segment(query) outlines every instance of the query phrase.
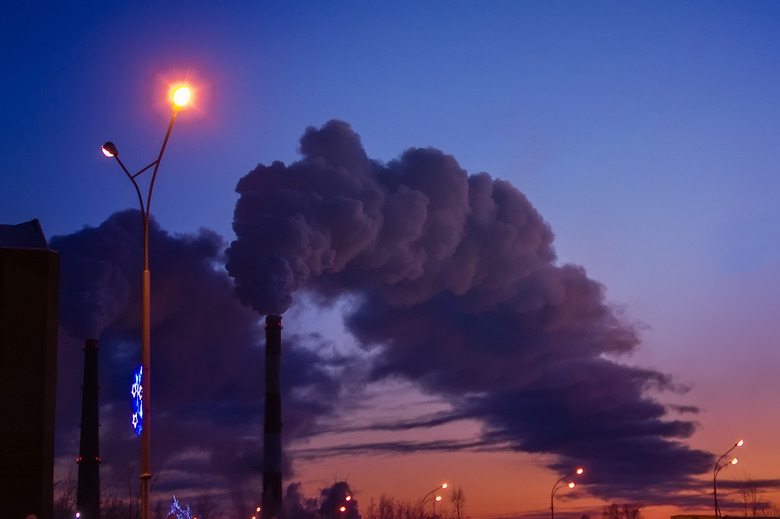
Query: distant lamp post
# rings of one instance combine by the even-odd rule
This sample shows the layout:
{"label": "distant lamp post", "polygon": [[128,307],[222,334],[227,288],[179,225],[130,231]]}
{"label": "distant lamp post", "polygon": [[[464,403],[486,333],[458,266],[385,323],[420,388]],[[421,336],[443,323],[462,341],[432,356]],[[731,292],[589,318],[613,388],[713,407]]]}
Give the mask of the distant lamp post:
{"label": "distant lamp post", "polygon": [[[180,86],[172,93],[172,105],[173,113],[162,145],[157,159],[136,173],[131,174],[120,159],[118,149],[113,142],[106,142],[102,147],[102,152],[106,157],[115,158],[117,162],[131,181],[137,193],[141,211],[143,230],[143,261],[144,267],[142,277],[142,381],[142,413],[141,436],[142,442],[141,493],[142,519],[149,519],[150,504],[149,497],[149,481],[151,477],[149,464],[150,454],[150,426],[149,422],[150,394],[150,277],[148,261],[148,243],[150,208],[152,193],[159,166],[174,124],[177,114],[189,101],[191,97],[191,90],[185,86]],[[138,176],[154,166],[145,204],[136,180]]]}
{"label": "distant lamp post", "polygon": [[557,491],[564,486],[566,486],[571,489],[575,488],[575,483],[572,481],[565,485],[561,484],[566,480],[575,476],[580,475],[584,473],[584,468],[578,468],[575,472],[569,475],[563,477],[556,482],[552,488],[550,501],[551,519],[554,519],[554,497]]}
{"label": "distant lamp post", "polygon": [[744,440],[739,440],[727,451],[719,457],[715,465],[713,473],[713,489],[715,513],[715,517],[720,517],[720,509],[717,494],[717,476],[720,471],[730,465],[734,465],[738,463],[738,459],[735,457],[721,465],[721,461],[727,456],[736,448],[741,446],[744,444]]}
{"label": "distant lamp post", "polygon": [[[423,497],[421,504],[421,509],[424,510],[425,505],[427,502],[429,497],[441,489],[447,489],[448,484],[445,482],[440,485],[429,492]],[[433,501],[433,514],[435,517],[435,505],[436,501],[441,501],[441,496],[437,496]]]}
{"label": "distant lamp post", "polygon": [[[346,504],[352,500],[352,496],[347,494],[344,498],[345,503],[338,507],[338,512],[343,515],[347,510]],[[337,511],[336,502],[336,492],[334,487],[333,504],[333,519],[337,519],[336,509]]]}

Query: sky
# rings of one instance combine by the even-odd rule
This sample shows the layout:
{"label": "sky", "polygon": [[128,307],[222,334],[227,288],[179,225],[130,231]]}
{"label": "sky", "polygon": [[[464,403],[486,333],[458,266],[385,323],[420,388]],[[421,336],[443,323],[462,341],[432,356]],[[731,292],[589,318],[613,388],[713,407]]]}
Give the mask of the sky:
{"label": "sky", "polygon": [[0,29],[3,53],[0,224],[17,224],[38,218],[52,248],[61,252],[61,272],[56,479],[76,471],[84,339],[100,339],[101,469],[104,484],[136,478],[141,445],[129,426],[129,385],[140,354],[141,221],[135,192],[117,164],[100,154],[100,144],[113,140],[129,170],[137,172],[156,159],[171,115],[169,89],[180,81],[192,85],[193,101],[177,117],[154,187],[150,244],[152,291],[152,467],[158,471],[152,499],[191,499],[206,488],[223,500],[226,513],[241,516],[259,500],[262,461],[263,315],[283,311],[284,478],[310,496],[345,478],[363,510],[383,493],[414,502],[443,481],[464,488],[467,512],[473,519],[546,515],[554,481],[584,466],[577,488],[556,493],[556,515],[597,515],[607,502],[643,502],[645,519],[680,513],[712,513],[712,472],[716,458],[742,439],[738,465],[720,471],[721,506],[738,513],[732,486],[747,478],[762,482],[764,499],[780,504],[777,394],[780,264],[780,97],[780,6],[772,2],[464,2],[208,2],[18,3],[4,8]]}

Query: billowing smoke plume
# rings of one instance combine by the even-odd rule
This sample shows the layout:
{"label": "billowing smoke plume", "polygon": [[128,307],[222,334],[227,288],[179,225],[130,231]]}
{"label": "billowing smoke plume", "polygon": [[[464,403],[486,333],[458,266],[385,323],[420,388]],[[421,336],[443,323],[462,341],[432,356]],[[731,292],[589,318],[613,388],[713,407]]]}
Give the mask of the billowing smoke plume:
{"label": "billowing smoke plume", "polygon": [[[263,332],[258,315],[238,302],[233,283],[222,267],[224,243],[216,233],[203,229],[194,234],[172,235],[162,230],[153,219],[150,225],[152,426],[152,470],[160,476],[154,492],[186,498],[188,490],[196,495],[208,486],[217,491],[228,487],[237,516],[246,516],[257,504],[257,490],[262,470]],[[72,461],[78,453],[79,389],[84,338],[101,338],[100,377],[102,480],[109,484],[138,478],[141,445],[131,429],[129,391],[133,368],[140,363],[140,299],[142,260],[141,216],[137,210],[116,213],[96,228],[88,227],[72,235],[54,237],[49,245],[61,255],[61,325],[73,339],[61,333],[58,406],[58,455]],[[293,437],[305,434],[317,416],[329,413],[339,387],[326,372],[327,364],[310,349],[297,347],[302,338],[290,333],[284,370],[287,432]]]}
{"label": "billowing smoke plume", "polygon": [[485,173],[468,176],[453,157],[434,149],[410,149],[386,165],[368,158],[356,133],[344,122],[333,120],[320,129],[309,128],[300,141],[301,160],[286,166],[280,162],[259,166],[240,180],[233,227],[238,238],[229,245],[227,266],[241,300],[262,314],[281,313],[291,304],[293,292],[302,288],[326,302],[349,294],[356,303],[346,318],[348,329],[365,348],[380,348],[372,373],[375,380],[399,375],[451,400],[457,410],[450,419],[475,418],[485,423],[484,442],[519,451],[552,454],[554,470],[566,471],[577,465],[589,465],[588,488],[598,496],[629,496],[633,488],[680,489],[711,467],[712,456],[679,443],[694,431],[692,422],[668,418],[669,410],[650,395],[677,389],[665,374],[617,363],[615,357],[633,351],[640,341],[634,328],[604,300],[604,289],[579,266],[556,264],[551,228],[518,189]]}

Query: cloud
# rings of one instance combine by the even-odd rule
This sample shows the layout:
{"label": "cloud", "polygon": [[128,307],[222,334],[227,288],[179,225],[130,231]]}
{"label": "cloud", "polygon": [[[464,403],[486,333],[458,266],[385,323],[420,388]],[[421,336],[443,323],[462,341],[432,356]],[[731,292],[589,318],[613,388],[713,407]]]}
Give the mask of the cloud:
{"label": "cloud", "polygon": [[493,442],[514,450],[552,455],[551,469],[564,472],[586,464],[590,491],[599,497],[627,497],[638,488],[660,492],[692,486],[696,477],[711,468],[712,455],[684,445],[696,424],[671,417],[677,409],[655,400],[660,393],[682,391],[666,374],[621,363],[619,359],[639,346],[639,333],[621,311],[605,302],[604,286],[588,277],[583,266],[557,264],[551,228],[523,194],[511,184],[484,173],[468,175],[453,157],[433,148],[411,148],[387,164],[368,158],[358,136],[347,123],[333,120],[318,129],[308,128],[300,141],[301,159],[287,166],[279,162],[258,166],[239,181],[233,227],[237,237],[227,250],[227,270],[235,280],[239,298],[262,314],[284,312],[292,303],[295,290],[302,290],[324,305],[347,295],[353,303],[344,316],[346,327],[364,349],[376,351],[370,377],[375,381],[400,376],[451,402],[458,418],[474,418],[486,425],[480,442]]}

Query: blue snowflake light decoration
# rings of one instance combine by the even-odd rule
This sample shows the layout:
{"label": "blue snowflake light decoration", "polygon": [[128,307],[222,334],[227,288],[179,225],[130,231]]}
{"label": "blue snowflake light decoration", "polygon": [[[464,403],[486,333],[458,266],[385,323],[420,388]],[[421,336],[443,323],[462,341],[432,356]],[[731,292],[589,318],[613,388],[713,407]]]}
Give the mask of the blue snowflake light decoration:
{"label": "blue snowflake light decoration", "polygon": [[173,497],[173,503],[170,510],[169,515],[175,515],[179,519],[192,519],[192,517],[189,505],[185,506],[187,507],[182,509],[174,495]]}
{"label": "blue snowflake light decoration", "polygon": [[141,364],[134,371],[133,382],[131,387],[132,407],[133,412],[131,422],[136,435],[140,436],[143,426],[143,414],[142,397],[143,393],[142,378],[143,369]]}

